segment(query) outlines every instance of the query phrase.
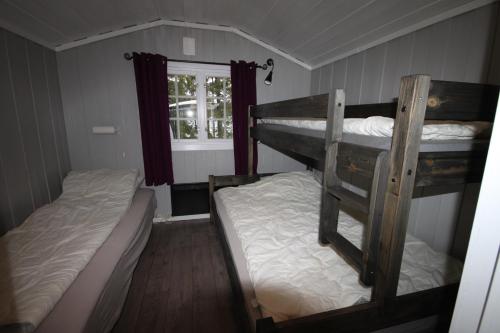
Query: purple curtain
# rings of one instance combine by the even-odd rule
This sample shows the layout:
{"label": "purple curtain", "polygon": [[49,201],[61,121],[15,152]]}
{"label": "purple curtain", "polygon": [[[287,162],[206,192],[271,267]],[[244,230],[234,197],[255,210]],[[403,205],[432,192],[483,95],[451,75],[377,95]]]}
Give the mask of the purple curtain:
{"label": "purple curtain", "polygon": [[168,101],[167,59],[165,56],[143,53],[134,53],[133,58],[137,91],[140,121],[142,144],[145,173],[145,181],[147,186],[158,186],[166,183],[170,185],[174,182],[173,175]]}
{"label": "purple curtain", "polygon": [[[243,61],[236,62],[231,60],[232,105],[233,121],[233,141],[234,151],[235,175],[244,175],[248,174],[248,106],[256,104],[256,66],[255,62],[247,63]],[[257,143],[254,139],[253,164],[253,173],[256,174],[257,168]]]}

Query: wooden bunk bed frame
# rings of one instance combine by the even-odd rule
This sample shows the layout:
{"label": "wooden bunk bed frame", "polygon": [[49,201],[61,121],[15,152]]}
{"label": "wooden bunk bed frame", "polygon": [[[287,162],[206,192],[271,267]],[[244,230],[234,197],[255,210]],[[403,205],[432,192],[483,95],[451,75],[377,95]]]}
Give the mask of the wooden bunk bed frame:
{"label": "wooden bunk bed frame", "polygon": [[[457,185],[481,181],[488,144],[479,144],[469,151],[420,152],[422,129],[426,120],[494,121],[499,90],[496,86],[431,80],[426,74],[402,77],[398,101],[391,103],[345,106],[344,92],[340,90],[326,94],[254,106],[250,107],[249,118],[327,119],[327,126],[324,139],[318,137],[279,130],[271,126],[253,125],[254,121],[249,121],[249,176],[209,176],[209,186],[212,221],[217,225],[224,247],[233,287],[239,301],[244,302],[235,267],[213,199],[213,192],[218,188],[248,184],[260,180],[260,175],[252,175],[253,138],[311,167],[324,171],[319,233],[319,242],[333,246],[359,273],[360,281],[366,285],[373,285],[371,302],[276,323],[270,318],[258,319],[256,325],[257,332],[366,332],[438,314],[450,319],[459,284],[444,286],[401,296],[396,295],[412,198],[458,191]],[[349,118],[363,118],[376,115],[395,118],[394,130],[390,150],[385,150],[342,142],[342,135],[344,114]],[[359,211],[367,217],[361,251],[336,231],[339,206]],[[363,197],[342,186],[343,181],[367,191],[368,195]]]}

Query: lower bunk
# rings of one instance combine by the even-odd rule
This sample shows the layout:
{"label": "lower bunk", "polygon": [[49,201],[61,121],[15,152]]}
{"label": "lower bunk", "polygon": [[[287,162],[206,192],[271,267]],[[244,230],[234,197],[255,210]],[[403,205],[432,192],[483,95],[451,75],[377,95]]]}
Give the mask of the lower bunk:
{"label": "lower bunk", "polygon": [[[460,278],[462,264],[454,258],[435,251],[424,242],[407,234],[398,289],[398,297],[388,300],[383,304],[371,301],[371,288],[363,285],[358,280],[358,274],[342,257],[330,248],[319,245],[317,238],[321,196],[321,180],[314,177],[311,171],[275,175],[258,180],[258,175],[246,180],[250,185],[236,187],[229,187],[213,193],[213,218],[226,246],[226,257],[232,278],[233,286],[244,306],[243,312],[248,316],[250,330],[260,332],[318,332],[369,331],[424,317],[451,308],[453,297],[447,297],[456,291],[456,285]],[[359,248],[361,244],[363,232],[363,218],[341,210],[339,218],[339,230],[345,237]],[[231,184],[225,178],[210,177],[212,191]],[[233,184],[241,185],[241,179]],[[366,319],[360,321],[360,315]]]}

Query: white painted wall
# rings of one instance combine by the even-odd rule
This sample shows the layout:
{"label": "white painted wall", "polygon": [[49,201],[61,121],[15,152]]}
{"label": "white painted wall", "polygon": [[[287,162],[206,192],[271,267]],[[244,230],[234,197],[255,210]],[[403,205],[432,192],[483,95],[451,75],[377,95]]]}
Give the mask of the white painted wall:
{"label": "white painted wall", "polygon": [[[248,40],[229,32],[163,26],[137,32],[59,52],[57,56],[61,90],[71,163],[72,169],[103,168],[143,168],[137,101],[133,64],[123,59],[123,53],[137,51],[159,53],[174,59],[184,59],[204,61],[227,62],[231,60],[250,60],[262,63],[271,56],[276,63],[272,86],[267,86],[262,83],[267,72],[257,70],[257,103],[261,103],[309,95],[310,85],[310,71]],[[233,153],[231,149],[222,151],[205,151],[173,152],[174,176],[176,183],[206,182],[209,174],[234,174]],[[302,165],[262,145],[259,150],[260,156],[259,172],[285,171],[303,169]],[[167,216],[171,214],[169,186],[155,187],[160,213]],[[183,56],[182,51],[182,37],[195,37],[197,56]],[[91,126],[114,125],[120,128],[119,135],[92,135]]]}
{"label": "white painted wall", "polygon": [[8,31],[0,28],[0,236],[9,230],[21,224],[36,209],[55,200],[61,193],[62,181],[69,169],[69,160],[58,79],[55,52]]}
{"label": "white painted wall", "polygon": [[[499,5],[495,3],[433,25],[313,70],[311,80],[311,94],[327,93],[330,89],[344,88],[346,92],[346,104],[355,104],[388,102],[397,97],[399,92],[400,78],[405,75],[420,73],[432,75],[432,79],[484,83],[488,82],[500,84],[500,77],[492,75],[492,67],[498,71],[498,62],[490,62],[496,58],[491,56],[497,21]],[[460,257],[465,255],[464,240],[468,238],[470,227],[474,212],[478,189],[478,185],[468,185],[464,195],[460,192],[412,200],[408,231],[424,240],[436,250],[444,252],[452,252]],[[457,234],[455,245],[452,237]],[[459,223],[456,222],[459,215]]]}

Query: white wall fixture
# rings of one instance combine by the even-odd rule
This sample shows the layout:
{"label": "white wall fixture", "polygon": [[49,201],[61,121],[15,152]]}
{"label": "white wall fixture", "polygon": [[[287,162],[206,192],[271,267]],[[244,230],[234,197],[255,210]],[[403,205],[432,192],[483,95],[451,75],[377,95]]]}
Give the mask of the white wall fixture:
{"label": "white wall fixture", "polygon": [[92,133],[95,134],[115,134],[119,131],[118,130],[116,127],[112,126],[95,126],[93,127],[92,128]]}
{"label": "white wall fixture", "polygon": [[183,53],[184,55],[193,56],[196,54],[195,47],[195,39],[193,38],[187,37],[183,37]]}

